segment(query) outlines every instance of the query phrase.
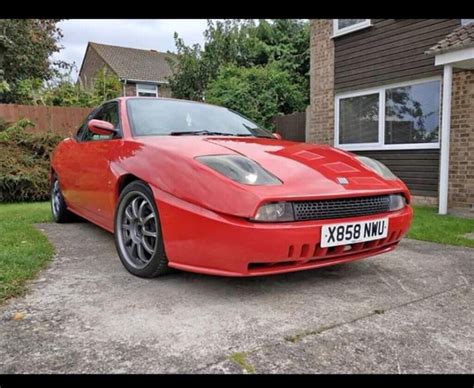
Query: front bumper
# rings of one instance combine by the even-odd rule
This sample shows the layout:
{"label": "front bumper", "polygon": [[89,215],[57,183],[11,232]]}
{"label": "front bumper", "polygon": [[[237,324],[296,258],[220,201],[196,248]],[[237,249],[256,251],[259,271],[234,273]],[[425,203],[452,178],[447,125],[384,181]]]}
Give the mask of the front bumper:
{"label": "front bumper", "polygon": [[[410,205],[399,211],[368,216],[333,220],[307,221],[273,224],[253,223],[240,218],[223,215],[181,200],[157,189],[153,189],[160,215],[165,245],[165,251],[168,258],[170,267],[194,272],[226,276],[255,276],[296,271],[326,266],[360,259],[393,250],[408,230],[412,217],[412,210]],[[349,249],[342,246],[330,248],[320,248],[321,226],[327,224],[376,219],[382,217],[389,217],[389,230],[386,238],[369,242],[354,244]]]}

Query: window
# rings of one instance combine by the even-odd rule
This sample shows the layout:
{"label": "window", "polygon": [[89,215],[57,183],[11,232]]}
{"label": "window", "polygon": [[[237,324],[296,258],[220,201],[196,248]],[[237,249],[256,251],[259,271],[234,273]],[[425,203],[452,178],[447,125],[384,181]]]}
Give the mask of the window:
{"label": "window", "polygon": [[[111,139],[115,136],[113,134],[109,135],[100,135],[92,133],[87,127],[87,123],[92,119],[102,120],[107,121],[113,124],[116,129],[120,130],[120,124],[118,106],[117,102],[111,102],[105,104],[101,107],[93,114],[89,115],[85,122],[78,132],[78,137],[80,131],[82,134],[80,140],[85,141],[106,140]],[[121,137],[118,133],[115,137]]]}
{"label": "window", "polygon": [[335,145],[348,150],[381,149],[439,148],[440,106],[440,79],[435,79],[390,86],[369,90],[365,92],[347,93],[337,96],[335,104],[335,128]]}
{"label": "window", "polygon": [[439,81],[434,81],[426,83],[408,86],[386,89],[385,94],[385,144],[438,143],[439,121],[440,89]]}
{"label": "window", "polygon": [[136,84],[136,94],[137,96],[146,97],[158,97],[158,89],[157,85],[151,84]]}
{"label": "window", "polygon": [[371,26],[370,19],[333,19],[333,36],[338,36],[346,34],[355,31]]}
{"label": "window", "polygon": [[359,96],[342,99],[340,101],[340,133],[339,140],[340,144],[373,143],[378,143],[379,103],[379,98],[378,94],[369,94],[367,95]]}

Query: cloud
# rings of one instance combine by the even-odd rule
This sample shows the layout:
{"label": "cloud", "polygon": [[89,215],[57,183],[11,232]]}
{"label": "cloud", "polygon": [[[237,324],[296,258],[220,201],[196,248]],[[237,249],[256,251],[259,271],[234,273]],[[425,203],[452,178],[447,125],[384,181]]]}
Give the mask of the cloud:
{"label": "cloud", "polygon": [[145,49],[154,49],[160,51],[176,51],[173,35],[175,31],[188,44],[203,43],[203,32],[207,26],[207,21],[203,19],[89,19],[71,19],[63,21],[58,24],[63,31],[64,36],[61,43],[64,47],[59,53],[55,53],[52,57],[53,60],[61,60],[71,63],[75,63],[79,69],[87,46],[88,41],[100,43]]}

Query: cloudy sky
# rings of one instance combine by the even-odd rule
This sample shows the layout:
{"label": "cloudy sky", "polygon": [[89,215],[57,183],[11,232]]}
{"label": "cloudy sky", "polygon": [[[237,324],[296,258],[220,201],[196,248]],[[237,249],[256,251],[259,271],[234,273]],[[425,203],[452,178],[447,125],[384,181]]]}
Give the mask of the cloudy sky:
{"label": "cloudy sky", "polygon": [[206,19],[148,19],[144,20],[136,19],[69,19],[58,24],[63,31],[64,37],[61,42],[64,48],[52,58],[76,63],[77,69],[80,67],[88,41],[146,49],[154,49],[160,51],[175,51],[173,35],[176,31],[186,44],[203,43],[203,33],[207,25]]}

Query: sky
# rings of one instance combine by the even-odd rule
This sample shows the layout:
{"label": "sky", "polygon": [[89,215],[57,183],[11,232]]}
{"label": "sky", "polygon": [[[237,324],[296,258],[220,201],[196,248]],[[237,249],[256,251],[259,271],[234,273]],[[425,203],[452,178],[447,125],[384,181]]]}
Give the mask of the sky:
{"label": "sky", "polygon": [[[202,44],[204,39],[203,33],[207,26],[207,19],[85,19],[71,19],[60,22],[58,26],[62,29],[64,36],[60,44],[65,47],[58,53],[56,53],[51,57],[55,60],[59,59],[70,63],[74,62],[79,70],[87,45],[88,41],[121,46],[145,49],[153,49],[164,52],[176,50],[173,36],[176,31],[188,46],[197,43]],[[78,74],[73,73],[74,80]]]}

